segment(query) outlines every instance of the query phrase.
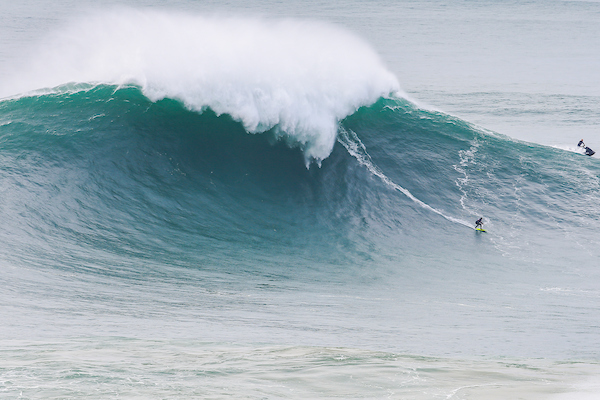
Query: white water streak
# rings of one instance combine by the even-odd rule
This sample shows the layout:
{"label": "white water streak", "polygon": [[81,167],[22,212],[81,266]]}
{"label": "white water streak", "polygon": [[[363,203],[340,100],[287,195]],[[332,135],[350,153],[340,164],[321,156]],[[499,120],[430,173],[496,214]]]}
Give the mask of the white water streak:
{"label": "white water streak", "polygon": [[416,197],[407,189],[395,183],[383,173],[380,168],[374,164],[364,145],[355,132],[340,127],[338,137],[338,142],[342,144],[347,150],[360,164],[364,166],[374,175],[380,178],[386,184],[394,189],[399,191],[420,206],[441,216],[449,221],[460,224],[473,229],[473,227],[467,222],[447,215],[443,212],[430,206]]}

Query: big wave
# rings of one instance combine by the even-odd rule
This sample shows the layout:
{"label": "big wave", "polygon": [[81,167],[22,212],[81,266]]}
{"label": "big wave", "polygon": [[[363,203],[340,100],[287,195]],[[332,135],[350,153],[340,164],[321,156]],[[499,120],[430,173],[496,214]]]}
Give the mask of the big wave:
{"label": "big wave", "polygon": [[373,104],[379,98],[401,90],[397,78],[387,70],[380,58],[366,42],[343,29],[329,24],[295,20],[276,20],[190,15],[161,11],[139,11],[131,9],[117,9],[92,16],[85,16],[52,35],[36,50],[28,66],[4,87],[1,97],[43,88],[52,88],[72,82],[81,83],[132,84],[139,85],[147,97],[154,101],[164,98],[181,100],[190,110],[201,111],[209,108],[218,114],[228,114],[241,123],[249,133],[258,133],[274,129],[281,138],[302,148],[308,165],[313,161],[319,163],[330,154],[335,143],[339,122],[362,106]]}
{"label": "big wave", "polygon": [[[430,243],[458,246],[474,220],[483,216],[492,233],[488,241],[505,255],[528,259],[540,254],[548,237],[568,237],[587,251],[598,246],[589,221],[598,221],[598,170],[595,159],[555,149],[523,143],[481,130],[457,118],[419,108],[405,99],[381,99],[340,121],[337,141],[321,168],[304,168],[302,151],[279,141],[276,127],[262,135],[249,135],[241,122],[208,110],[200,114],[187,109],[180,100],[166,99],[153,102],[136,86],[65,86],[55,89],[55,93],[0,101],[0,133],[4,208],[2,216],[7,228],[4,240],[13,244],[22,239],[20,255],[34,242],[42,264],[55,251],[80,242],[117,255],[160,248],[159,254],[188,254],[193,263],[207,249],[219,248],[225,242],[242,252],[258,243],[268,243],[271,252],[303,254],[307,242],[317,260],[330,253],[332,264],[345,257],[373,257],[368,247],[374,245],[386,260],[426,250]],[[557,245],[552,263],[579,259],[583,254]],[[428,224],[443,229],[430,230]]]}

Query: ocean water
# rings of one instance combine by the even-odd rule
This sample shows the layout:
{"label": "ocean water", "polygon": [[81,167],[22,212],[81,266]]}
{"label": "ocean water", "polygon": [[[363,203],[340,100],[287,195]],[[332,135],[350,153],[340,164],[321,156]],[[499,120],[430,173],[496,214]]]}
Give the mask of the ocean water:
{"label": "ocean water", "polygon": [[[600,162],[576,149],[581,137],[592,149],[600,150],[597,128],[600,109],[600,3],[589,1],[444,1],[224,2],[167,1],[41,2],[31,0],[0,6],[0,318],[0,398],[49,399],[97,398],[404,399],[594,399],[600,394]],[[487,233],[475,232],[474,221],[482,216]]]}

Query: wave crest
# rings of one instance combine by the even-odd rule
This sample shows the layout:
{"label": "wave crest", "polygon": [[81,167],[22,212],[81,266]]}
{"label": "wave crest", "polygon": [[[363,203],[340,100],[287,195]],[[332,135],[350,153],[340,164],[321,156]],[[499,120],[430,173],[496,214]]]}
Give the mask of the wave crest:
{"label": "wave crest", "polygon": [[119,9],[80,19],[51,37],[37,54],[31,68],[20,80],[19,92],[60,85],[69,82],[97,82],[113,84],[133,83],[141,86],[144,94],[154,101],[167,97],[180,100],[191,110],[200,111],[209,108],[220,114],[228,114],[242,123],[249,132],[258,133],[273,129],[288,141],[303,148],[307,161],[314,160],[319,162],[330,154],[336,139],[338,122],[356,111],[359,107],[372,104],[380,97],[399,91],[398,80],[385,67],[379,57],[366,42],[341,28],[329,24],[305,21],[212,17],[164,12]]}

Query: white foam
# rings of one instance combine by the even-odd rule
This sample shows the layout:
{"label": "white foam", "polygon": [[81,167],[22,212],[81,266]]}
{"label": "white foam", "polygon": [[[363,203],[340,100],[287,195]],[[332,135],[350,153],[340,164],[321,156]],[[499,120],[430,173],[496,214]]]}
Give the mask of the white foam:
{"label": "white foam", "polygon": [[573,145],[554,145],[550,147],[576,153],[585,154],[585,150],[581,147],[580,147]]}
{"label": "white foam", "polygon": [[4,87],[1,96],[74,82],[123,84],[133,83],[141,86],[145,94],[154,101],[167,97],[181,100],[189,109],[201,111],[208,107],[220,114],[228,114],[241,122],[249,132],[256,133],[275,128],[279,134],[303,148],[308,159],[321,160],[329,155],[335,142],[338,122],[362,106],[372,104],[380,97],[399,90],[398,82],[367,43],[346,30],[329,24],[306,21],[189,15],[162,11],[140,11],[129,9],[116,9],[80,19],[49,38],[37,53],[30,69]]}
{"label": "white foam", "polygon": [[[548,398],[552,400],[591,400],[600,398],[600,380],[596,377],[587,377],[571,385],[572,388],[566,389],[564,393],[557,394]],[[584,371],[584,374],[589,374],[589,371]]]}

